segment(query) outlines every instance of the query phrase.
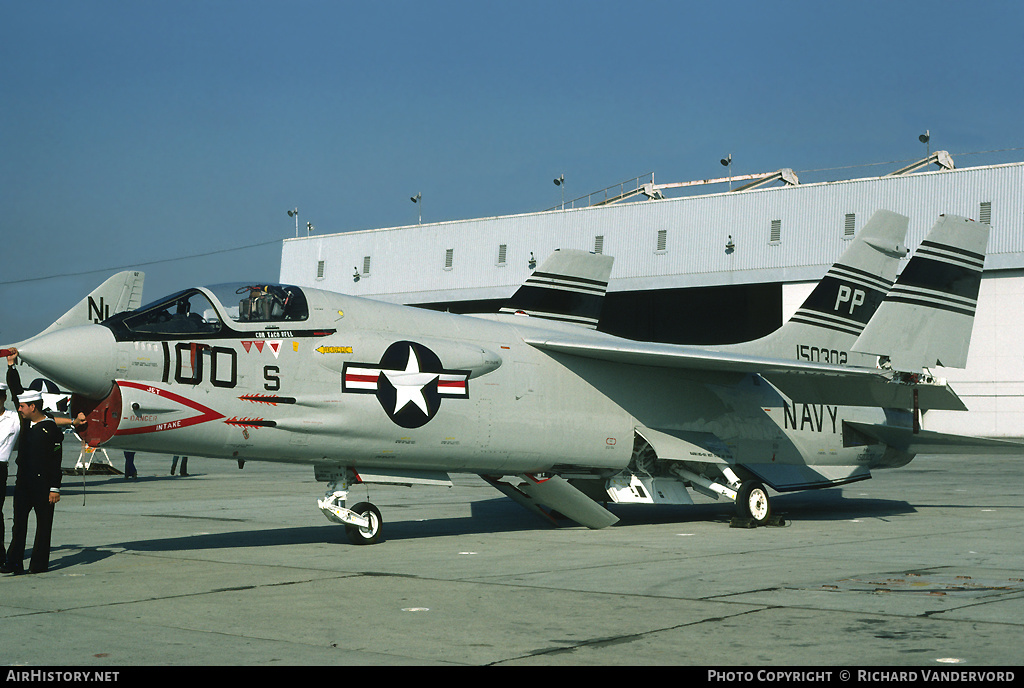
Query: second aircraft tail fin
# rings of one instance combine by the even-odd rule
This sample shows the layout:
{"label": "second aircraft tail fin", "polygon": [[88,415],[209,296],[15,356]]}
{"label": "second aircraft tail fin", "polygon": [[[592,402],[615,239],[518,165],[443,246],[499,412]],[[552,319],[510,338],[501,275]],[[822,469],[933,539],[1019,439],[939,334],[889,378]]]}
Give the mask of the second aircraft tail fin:
{"label": "second aircraft tail fin", "polygon": [[592,329],[597,328],[613,262],[613,257],[579,250],[559,249],[548,257],[500,309],[499,313],[524,315],[544,319],[577,324]]}
{"label": "second aircraft tail fin", "polygon": [[113,275],[48,327],[40,335],[69,327],[100,322],[115,314],[140,307],[145,273],[137,271],[124,271]]}

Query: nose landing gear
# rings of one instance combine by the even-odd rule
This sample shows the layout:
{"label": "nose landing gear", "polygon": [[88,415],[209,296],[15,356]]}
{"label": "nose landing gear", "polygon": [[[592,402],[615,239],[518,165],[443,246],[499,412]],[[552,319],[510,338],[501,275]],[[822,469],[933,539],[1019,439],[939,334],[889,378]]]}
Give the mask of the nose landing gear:
{"label": "nose landing gear", "polygon": [[346,524],[346,532],[352,544],[376,544],[381,538],[382,517],[378,508],[369,502],[362,502],[352,506],[351,511],[366,521],[366,526],[351,524]]}
{"label": "nose landing gear", "polygon": [[383,521],[379,509],[369,502],[361,502],[348,509],[345,504],[348,493],[348,481],[331,481],[328,486],[324,499],[318,501],[318,506],[328,519],[345,526],[347,536],[352,544],[363,545],[375,544],[380,541]]}

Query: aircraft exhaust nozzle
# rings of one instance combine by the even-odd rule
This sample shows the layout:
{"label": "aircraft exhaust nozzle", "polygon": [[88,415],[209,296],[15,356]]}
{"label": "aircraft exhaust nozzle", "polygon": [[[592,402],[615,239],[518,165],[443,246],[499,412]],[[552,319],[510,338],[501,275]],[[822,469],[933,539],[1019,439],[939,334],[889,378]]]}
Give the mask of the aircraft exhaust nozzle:
{"label": "aircraft exhaust nozzle", "polygon": [[108,328],[98,325],[84,325],[63,329],[40,335],[24,343],[19,349],[19,356],[33,368],[62,387],[81,395],[95,399],[104,399],[111,391],[116,370],[116,343],[112,333]]}

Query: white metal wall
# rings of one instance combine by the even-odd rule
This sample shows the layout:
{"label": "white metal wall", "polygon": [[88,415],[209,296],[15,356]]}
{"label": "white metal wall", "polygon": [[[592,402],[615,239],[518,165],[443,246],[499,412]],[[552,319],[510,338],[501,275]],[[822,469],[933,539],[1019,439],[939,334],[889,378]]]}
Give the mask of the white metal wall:
{"label": "white metal wall", "polygon": [[[979,219],[981,203],[991,203],[992,232],[986,269],[1024,268],[1024,162],[1003,165],[757,190],[607,206],[363,231],[285,240],[282,252],[281,282],[410,303],[507,297],[529,274],[531,254],[539,263],[555,248],[594,249],[596,237],[603,236],[603,252],[616,257],[610,287],[611,291],[769,282],[787,282],[817,279],[845,248],[844,223],[847,213],[855,213],[858,231],[876,209],[885,208],[911,217],[908,246],[913,249],[943,212]],[[771,221],[780,221],[780,241],[770,242]],[[506,245],[506,263],[498,264],[499,246]],[[658,251],[658,231],[664,231],[665,251]],[[363,274],[364,258],[369,257],[369,274]],[[445,265],[447,251],[451,251],[451,268]],[[726,251],[730,237],[736,250]],[[320,260],[324,277],[316,277]]]}
{"label": "white metal wall", "polygon": [[982,281],[967,365],[964,369],[940,368],[935,372],[945,377],[967,406],[970,413],[932,411],[926,414],[923,425],[925,429],[979,436],[1004,437],[1024,437],[1024,270],[1010,270],[988,275]]}

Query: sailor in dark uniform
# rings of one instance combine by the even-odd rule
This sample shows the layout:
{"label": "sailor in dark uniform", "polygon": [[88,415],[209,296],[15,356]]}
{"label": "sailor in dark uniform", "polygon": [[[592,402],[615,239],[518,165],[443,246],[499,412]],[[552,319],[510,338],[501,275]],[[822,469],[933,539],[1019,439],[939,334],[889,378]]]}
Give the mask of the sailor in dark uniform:
{"label": "sailor in dark uniform", "polygon": [[[18,439],[17,474],[14,498],[14,520],[11,542],[0,573],[24,573],[23,564],[29,513],[34,510],[36,518],[36,532],[29,569],[29,573],[42,573],[48,569],[52,523],[55,505],[60,499],[61,467],[63,432],[56,421],[43,413],[42,392],[23,389],[17,369],[12,365],[17,354],[15,349],[8,359],[7,384],[16,401],[21,421],[21,431]],[[62,425],[73,424],[69,419],[61,418]]]}
{"label": "sailor in dark uniform", "polygon": [[8,477],[8,464],[16,446],[21,427],[21,419],[16,409],[8,411],[4,406],[7,396],[7,386],[5,382],[0,382],[0,564],[2,564],[5,556],[5,517],[3,511],[6,496]]}

